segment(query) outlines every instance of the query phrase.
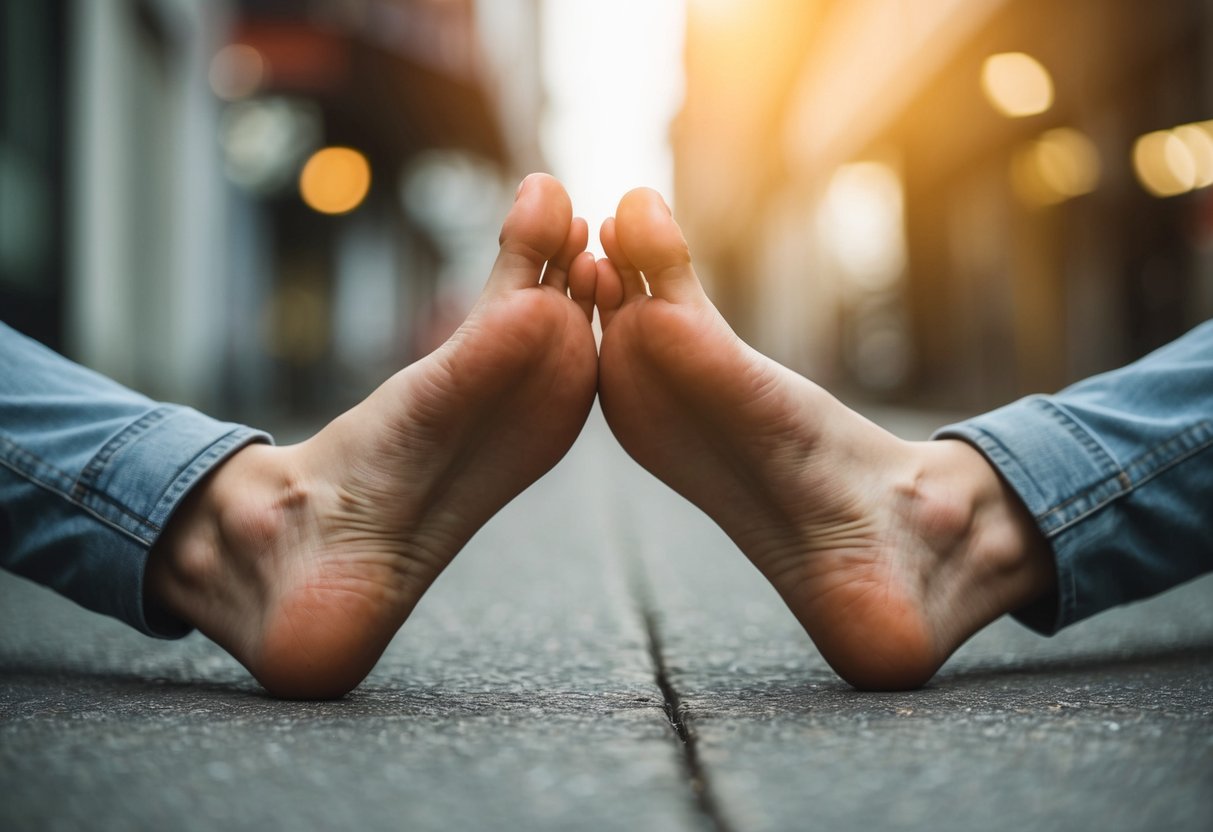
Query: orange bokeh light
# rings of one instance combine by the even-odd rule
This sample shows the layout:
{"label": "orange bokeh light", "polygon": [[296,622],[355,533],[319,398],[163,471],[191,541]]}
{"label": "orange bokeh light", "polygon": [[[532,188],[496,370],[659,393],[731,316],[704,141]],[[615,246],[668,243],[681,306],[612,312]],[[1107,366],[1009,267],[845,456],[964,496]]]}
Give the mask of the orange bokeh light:
{"label": "orange bokeh light", "polygon": [[327,147],[318,151],[311,156],[303,167],[299,181],[300,194],[307,205],[320,213],[331,214],[343,214],[352,211],[362,203],[368,193],[371,181],[370,166],[365,156],[356,150],[346,147]]}

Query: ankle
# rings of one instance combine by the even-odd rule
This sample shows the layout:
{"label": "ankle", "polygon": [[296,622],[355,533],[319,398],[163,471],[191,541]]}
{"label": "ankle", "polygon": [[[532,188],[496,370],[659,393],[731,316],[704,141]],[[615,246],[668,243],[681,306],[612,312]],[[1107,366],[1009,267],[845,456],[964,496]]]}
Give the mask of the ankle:
{"label": "ankle", "polygon": [[952,578],[939,584],[946,608],[963,610],[977,628],[1046,596],[1055,588],[1055,570],[1051,548],[1022,501],[980,452],[960,440],[941,440],[925,445],[924,486],[918,516],[934,548]]}
{"label": "ankle", "polygon": [[307,491],[284,463],[287,449],[252,444],[234,454],[200,482],[182,502],[149,555],[145,583],[148,600],[211,636],[220,620],[233,618],[231,607],[254,599],[263,601],[271,586],[263,557],[291,523],[290,517],[306,499]]}

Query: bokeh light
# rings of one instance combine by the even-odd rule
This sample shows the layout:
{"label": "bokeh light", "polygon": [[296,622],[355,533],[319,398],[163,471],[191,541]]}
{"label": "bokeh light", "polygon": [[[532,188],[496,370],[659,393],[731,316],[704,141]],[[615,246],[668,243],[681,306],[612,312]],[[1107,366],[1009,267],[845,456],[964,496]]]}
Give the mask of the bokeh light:
{"label": "bokeh light", "polygon": [[1207,121],[1201,123],[1181,125],[1173,129],[1175,136],[1184,144],[1192,159],[1195,171],[1193,188],[1201,188],[1213,185],[1213,122]]}
{"label": "bokeh light", "polygon": [[305,100],[273,96],[259,96],[227,105],[220,116],[218,138],[228,179],[243,189],[264,196],[278,193],[289,186],[304,159],[319,145],[323,129],[321,110],[313,103]]}
{"label": "bokeh light", "polygon": [[1031,205],[1053,205],[1094,191],[1100,182],[1101,166],[1098,150],[1092,140],[1079,130],[1064,127],[1047,131],[1017,151],[1012,162],[1012,183],[1019,197]]}
{"label": "bokeh light", "polygon": [[1134,169],[1139,181],[1146,190],[1156,197],[1168,197],[1191,191],[1197,184],[1197,163],[1185,142],[1170,129],[1148,133],[1138,138],[1134,145],[1133,156]]}
{"label": "bokeh light", "polygon": [[834,256],[846,275],[857,287],[872,291],[884,290],[895,284],[902,275],[907,258],[903,219],[904,200],[899,174],[888,164],[876,161],[864,161],[842,165],[831,178],[820,217],[819,232],[822,240],[832,248]]}
{"label": "bokeh light", "polygon": [[300,175],[299,186],[301,195],[308,206],[319,212],[327,214],[342,214],[351,211],[360,205],[368,193],[371,181],[370,166],[365,156],[356,150],[346,147],[327,147],[316,152],[309,158]]}
{"label": "bokeh light", "polygon": [[1047,111],[1053,103],[1054,91],[1052,79],[1046,68],[1032,56],[1021,52],[1010,52],[988,56],[983,65],[981,80],[983,89],[991,104],[1001,113],[1012,118],[1031,116]]}
{"label": "bokeh light", "polygon": [[222,47],[214,56],[211,62],[209,72],[209,81],[214,94],[224,100],[232,101],[247,98],[258,90],[264,81],[267,71],[266,63],[261,53],[249,44],[233,43]]}

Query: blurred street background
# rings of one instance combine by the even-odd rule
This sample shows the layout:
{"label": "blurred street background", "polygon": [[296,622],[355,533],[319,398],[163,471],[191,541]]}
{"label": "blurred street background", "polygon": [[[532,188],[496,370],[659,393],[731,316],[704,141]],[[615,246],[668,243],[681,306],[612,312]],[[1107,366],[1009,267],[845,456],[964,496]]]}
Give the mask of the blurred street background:
{"label": "blurred street background", "polygon": [[1213,5],[1203,0],[913,0],[675,0],[601,3],[590,0],[5,0],[0,5],[0,319],[145,392],[269,426],[332,416],[392,371],[431,349],[457,324],[483,282],[516,181],[531,170],[548,170],[566,182],[577,210],[596,227],[627,189],[643,184],[659,188],[673,204],[710,293],[739,333],[761,350],[854,400],[969,411],[1063,384],[1139,356],[1213,314],[1213,95]]}
{"label": "blurred street background", "polygon": [[[0,320],[146,393],[297,438],[439,343],[457,326],[485,280],[518,179],[536,169],[556,174],[594,230],[629,188],[649,184],[672,202],[710,295],[742,337],[907,438],[923,438],[948,415],[984,409],[1130,361],[1213,314],[1213,2],[1202,0],[0,0]],[[493,519],[437,581],[363,685],[336,703],[273,701],[230,656],[199,635],[158,642],[11,575],[0,575],[0,829],[689,830],[1192,830],[1213,829],[1213,577],[1043,639],[1004,619],[974,637],[923,691],[860,694],[835,677],[770,586],[707,518],[626,458],[596,411],[566,459]]]}

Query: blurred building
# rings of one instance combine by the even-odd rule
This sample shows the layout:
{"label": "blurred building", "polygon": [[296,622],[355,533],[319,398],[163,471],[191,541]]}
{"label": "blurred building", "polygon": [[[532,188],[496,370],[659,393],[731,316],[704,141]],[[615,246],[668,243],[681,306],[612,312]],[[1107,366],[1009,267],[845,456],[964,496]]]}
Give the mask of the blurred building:
{"label": "blurred building", "polygon": [[[274,410],[330,415],[445,335],[483,280],[495,249],[496,229],[518,173],[539,167],[538,26],[536,0],[496,0],[479,9],[472,0],[44,0],[0,0],[0,318],[84,362],[155,396],[195,403],[232,417],[272,418]],[[485,44],[485,27],[509,36]],[[502,87],[503,65],[519,83]]]}
{"label": "blurred building", "polygon": [[1204,0],[1141,3],[1134,0],[758,0],[688,0],[686,105],[674,131],[678,209],[700,268],[734,326],[757,347],[829,384],[868,395],[964,408],[987,407],[1026,392],[1047,390],[1138,356],[1213,314],[1213,125],[1199,122],[1213,118],[1213,5]]}

